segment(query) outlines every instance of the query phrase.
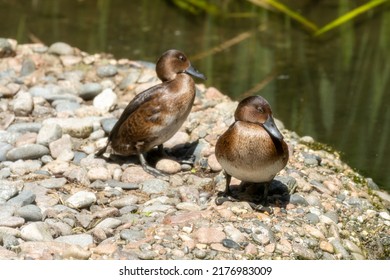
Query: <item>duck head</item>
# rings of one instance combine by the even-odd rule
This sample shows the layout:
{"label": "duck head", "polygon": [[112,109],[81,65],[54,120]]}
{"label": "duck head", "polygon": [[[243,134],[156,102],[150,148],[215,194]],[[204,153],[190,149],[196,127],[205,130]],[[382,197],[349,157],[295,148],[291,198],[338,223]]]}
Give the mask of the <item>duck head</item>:
{"label": "duck head", "polygon": [[180,51],[171,49],[167,51],[161,56],[157,62],[156,67],[157,76],[164,82],[169,81],[175,79],[177,74],[184,73],[188,74],[195,77],[206,80],[206,78],[203,74],[199,72],[193,67],[188,59],[185,54]]}
{"label": "duck head", "polygon": [[282,142],[283,136],[275,124],[272,114],[271,108],[268,102],[263,97],[259,96],[251,96],[242,100],[239,104],[235,112],[235,120],[253,123],[261,125],[268,133],[272,137],[277,139]]}

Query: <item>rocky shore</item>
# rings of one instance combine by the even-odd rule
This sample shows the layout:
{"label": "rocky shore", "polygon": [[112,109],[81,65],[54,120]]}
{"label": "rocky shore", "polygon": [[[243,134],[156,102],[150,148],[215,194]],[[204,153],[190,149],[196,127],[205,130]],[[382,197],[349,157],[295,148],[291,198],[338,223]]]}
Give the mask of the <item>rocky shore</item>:
{"label": "rocky shore", "polygon": [[224,189],[225,180],[214,154],[214,146],[218,137],[233,121],[232,117],[237,104],[214,88],[197,85],[198,92],[192,112],[180,131],[164,145],[169,157],[162,159],[151,153],[149,160],[159,169],[171,175],[158,179],[144,172],[135,158],[112,157],[107,159],[93,157],[97,150],[105,145],[107,134],[129,101],[138,93],[159,82],[151,63],[121,59],[117,60],[106,54],[89,54],[62,42],[48,46],[33,44],[19,45],[13,40],[0,39],[0,259],[261,259],[390,259],[390,196],[379,189],[373,181],[360,175],[340,160],[338,153],[306,136],[302,137],[278,124],[290,148],[290,160],[287,166],[272,182],[269,199],[273,214],[254,212],[249,205],[255,189],[239,192],[239,181],[232,181],[241,200],[217,206],[214,202],[217,193]]}

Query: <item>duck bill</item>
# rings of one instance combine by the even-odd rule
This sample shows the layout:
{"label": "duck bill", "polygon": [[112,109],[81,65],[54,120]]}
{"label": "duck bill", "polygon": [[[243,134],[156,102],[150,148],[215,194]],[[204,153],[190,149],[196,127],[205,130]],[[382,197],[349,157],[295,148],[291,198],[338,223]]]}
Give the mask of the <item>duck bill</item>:
{"label": "duck bill", "polygon": [[201,73],[191,65],[184,71],[184,72],[198,78],[205,80],[207,79],[204,74]]}
{"label": "duck bill", "polygon": [[283,136],[275,124],[274,120],[272,116],[273,115],[269,115],[266,121],[263,125],[264,129],[274,138],[279,139],[277,140],[281,141],[283,140]]}

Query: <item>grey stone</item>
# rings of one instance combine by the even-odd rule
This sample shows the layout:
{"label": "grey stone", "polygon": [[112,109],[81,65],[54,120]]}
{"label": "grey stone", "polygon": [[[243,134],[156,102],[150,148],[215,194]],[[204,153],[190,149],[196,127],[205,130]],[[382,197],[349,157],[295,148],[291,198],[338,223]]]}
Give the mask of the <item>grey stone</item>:
{"label": "grey stone", "polygon": [[314,225],[318,223],[320,220],[318,216],[319,215],[317,215],[313,213],[309,213],[305,215],[305,219],[311,224],[315,224]]}
{"label": "grey stone", "polygon": [[16,196],[12,198],[7,201],[7,205],[12,205],[18,207],[22,207],[29,204],[33,203],[35,200],[36,196],[32,191],[28,190],[23,190]]}
{"label": "grey stone", "polygon": [[335,223],[337,224],[339,219],[338,215],[336,211],[331,211],[327,212],[323,215],[329,218]]}
{"label": "grey stone", "polygon": [[89,181],[86,169],[81,167],[75,167],[65,172],[64,175],[67,178],[71,181],[73,182],[77,182],[83,185],[88,186],[90,185],[90,181]]}
{"label": "grey stone", "polygon": [[33,97],[41,97],[45,99],[50,102],[52,102],[58,100],[65,100],[77,102],[82,102],[81,98],[72,93],[66,92],[66,90],[57,85],[54,85],[50,84],[43,87],[39,86],[35,86],[31,88],[30,87],[30,92]]}
{"label": "grey stone", "polygon": [[270,242],[274,240],[274,238],[272,232],[269,227],[263,224],[264,223],[258,223],[260,224],[256,227],[252,228],[252,233],[251,235],[254,241],[260,245],[264,246],[269,244]]}
{"label": "grey stone", "polygon": [[103,130],[108,134],[109,134],[114,126],[118,120],[119,119],[113,118],[108,118],[106,119],[102,119],[101,123],[102,125]]}
{"label": "grey stone", "polygon": [[73,162],[76,164],[80,164],[81,159],[85,158],[86,156],[87,158],[87,154],[83,152],[75,151],[74,154]]}
{"label": "grey stone", "polygon": [[49,154],[49,149],[46,147],[42,145],[38,144],[27,144],[20,147],[17,147],[12,149],[8,151],[7,156],[7,160],[15,161],[21,159],[25,159],[23,160],[30,159],[36,159],[48,154]]}
{"label": "grey stone", "polygon": [[66,178],[48,178],[50,179],[45,179],[38,182],[39,184],[40,185],[48,189],[55,189],[63,187],[67,182]]}
{"label": "grey stone", "polygon": [[7,143],[1,142],[0,143],[0,162],[5,161],[6,159],[6,155],[13,147],[12,145]]}
{"label": "grey stone", "polygon": [[21,77],[28,75],[32,73],[36,70],[36,66],[34,61],[32,59],[28,58],[27,58],[23,60],[22,65],[21,71],[20,74]]}
{"label": "grey stone", "polygon": [[143,231],[130,229],[125,229],[121,231],[120,234],[121,239],[123,239],[129,242],[135,242],[140,240],[144,238],[145,238],[145,234]]}
{"label": "grey stone", "polygon": [[345,259],[350,259],[350,256],[346,249],[343,246],[340,239],[336,238],[330,238],[329,240],[332,245],[333,245],[335,252],[341,254],[342,258]]}
{"label": "grey stone", "polygon": [[11,169],[7,167],[6,168],[2,168],[0,171],[0,180],[5,179],[10,177],[12,173],[11,174]]}
{"label": "grey stone", "polygon": [[61,137],[61,138],[51,142],[49,145],[51,157],[55,158],[59,157],[62,152],[66,150],[67,151],[72,151],[73,145],[70,135],[66,134]]}
{"label": "grey stone", "polygon": [[48,225],[42,222],[35,222],[28,224],[21,229],[21,236],[24,240],[29,241],[50,241],[54,240],[50,232]]}
{"label": "grey stone", "polygon": [[122,221],[118,219],[112,218],[111,219],[110,217],[105,219],[95,226],[95,228],[108,229],[113,229],[117,227],[122,224]]}
{"label": "grey stone", "polygon": [[104,66],[99,66],[96,71],[97,71],[97,75],[101,77],[110,77],[115,76],[118,72],[117,67],[113,65],[102,65]]}
{"label": "grey stone", "polygon": [[140,184],[140,189],[144,192],[148,194],[151,194],[164,193],[168,190],[169,186],[169,183],[160,179],[148,179],[141,183]]}
{"label": "grey stone", "polygon": [[78,245],[84,248],[84,247],[88,247],[89,245],[93,244],[93,239],[92,235],[88,234],[73,234],[75,235],[61,236],[59,237],[54,240],[54,241],[59,242],[76,245]]}
{"label": "grey stone", "polygon": [[63,101],[56,103],[55,108],[57,112],[73,112],[80,108],[81,107],[79,103],[74,101],[63,100]]}
{"label": "grey stone", "polygon": [[296,254],[299,259],[310,260],[315,260],[316,258],[315,253],[310,249],[302,245],[297,243],[293,243],[293,246],[292,246],[294,254]]}
{"label": "grey stone", "polygon": [[230,239],[226,239],[226,238],[222,240],[222,245],[227,248],[240,250],[241,248],[241,246],[237,243],[234,241]]}
{"label": "grey stone", "polygon": [[49,124],[58,124],[62,129],[63,134],[68,134],[73,137],[78,138],[88,138],[89,136],[93,131],[93,119],[87,118],[69,118],[65,119],[57,118],[49,118],[51,119],[46,119],[43,123],[44,125]]}
{"label": "grey stone", "polygon": [[15,236],[7,234],[6,234],[2,236],[2,239],[3,247],[7,249],[13,249],[20,244],[19,243],[18,239]]}
{"label": "grey stone", "polygon": [[122,91],[123,90],[127,89],[130,85],[135,84],[140,76],[141,73],[139,69],[131,68],[130,67],[128,75],[122,79],[119,85],[119,87]]}
{"label": "grey stone", "polygon": [[5,180],[0,180],[0,201],[2,200],[6,201],[18,194],[18,189],[22,187],[22,182],[16,182]]}
{"label": "grey stone", "polygon": [[12,217],[17,207],[12,205],[2,204],[0,204],[0,220],[3,221],[7,220],[8,218]]}
{"label": "grey stone", "polygon": [[27,221],[42,221],[43,216],[41,210],[38,206],[30,204],[31,205],[26,205],[16,210],[15,214],[21,217]]}
{"label": "grey stone", "polygon": [[119,208],[123,208],[123,207],[132,205],[137,203],[139,199],[137,196],[133,195],[129,194],[131,195],[127,195],[119,199],[115,200],[111,202],[110,201],[110,206],[115,207],[119,209]]}
{"label": "grey stone", "polygon": [[40,123],[27,123],[21,122],[19,123],[15,123],[9,126],[7,130],[9,132],[15,132],[19,133],[24,134],[28,132],[34,132],[38,133],[42,126],[42,124]]}
{"label": "grey stone", "polygon": [[72,208],[78,209],[88,207],[94,203],[96,202],[96,196],[94,193],[85,191],[80,191],[74,194],[66,200],[66,205],[67,205]]}
{"label": "grey stone", "polygon": [[102,92],[103,88],[101,84],[97,83],[87,83],[82,85],[79,92],[79,96],[85,100],[91,100],[95,97],[100,93]]}
{"label": "grey stone", "polygon": [[62,128],[57,124],[46,124],[41,127],[37,136],[37,143],[42,145],[47,146],[52,142],[62,137]]}
{"label": "grey stone", "polygon": [[73,49],[69,44],[62,42],[56,42],[51,45],[48,50],[48,53],[59,55],[72,55],[74,54],[74,50]]}
{"label": "grey stone", "polygon": [[34,106],[33,105],[33,100],[31,94],[28,92],[23,91],[19,91],[15,97],[13,101],[13,112],[14,112],[16,116],[25,116],[29,115],[32,111]]}
{"label": "grey stone", "polygon": [[36,171],[41,168],[42,164],[41,161],[37,160],[18,160],[14,162],[10,165],[10,166],[12,173],[16,174],[17,175],[22,175],[35,172]]}
{"label": "grey stone", "polygon": [[149,213],[162,212],[166,212],[171,209],[173,209],[173,206],[164,204],[160,204],[156,203],[157,204],[150,205],[143,208],[142,211],[144,213]]}
{"label": "grey stone", "polygon": [[295,193],[290,196],[290,203],[294,204],[295,205],[300,205],[307,206],[308,204],[308,203],[305,198],[298,194]]}
{"label": "grey stone", "polygon": [[[25,220],[21,217],[10,216],[5,218],[0,217],[0,226],[6,227],[17,228],[18,228],[25,224]],[[3,207],[0,207],[0,212],[2,208]]]}

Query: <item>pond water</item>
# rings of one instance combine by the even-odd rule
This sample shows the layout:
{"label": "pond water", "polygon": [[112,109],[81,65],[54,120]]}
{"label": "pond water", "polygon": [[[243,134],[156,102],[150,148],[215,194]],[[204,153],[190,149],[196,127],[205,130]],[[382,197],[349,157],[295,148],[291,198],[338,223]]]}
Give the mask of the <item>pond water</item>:
{"label": "pond water", "polygon": [[[179,9],[169,1],[140,0],[136,1],[118,0],[0,0],[0,37],[9,37],[17,39],[19,43],[24,43],[41,41],[48,45],[57,41],[63,41],[90,53],[108,52],[119,58],[154,61],[166,50],[172,48],[183,50],[191,59],[194,65],[208,77],[206,85],[215,87],[237,101],[247,95],[260,94],[270,102],[276,117],[284,122],[285,126],[301,135],[309,135],[318,141],[328,144],[340,152],[344,160],[363,174],[374,179],[379,186],[390,191],[390,175],[388,161],[390,157],[390,93],[390,6],[386,4],[320,37],[315,37],[302,26],[277,12],[257,7],[246,1],[213,1],[221,4],[223,14],[215,16],[204,14],[195,15]],[[283,1],[321,27],[363,1],[334,0],[328,1],[312,1],[308,0],[290,1]]]}

